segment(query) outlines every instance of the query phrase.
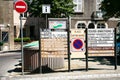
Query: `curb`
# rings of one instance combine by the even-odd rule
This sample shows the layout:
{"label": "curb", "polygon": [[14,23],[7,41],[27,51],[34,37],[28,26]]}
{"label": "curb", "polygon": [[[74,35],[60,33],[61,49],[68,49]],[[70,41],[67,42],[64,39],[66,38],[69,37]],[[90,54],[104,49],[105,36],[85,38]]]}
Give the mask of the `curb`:
{"label": "curb", "polygon": [[75,80],[86,79],[87,80],[92,79],[105,78],[119,77],[120,77],[120,73],[111,74],[113,73],[109,74],[84,74],[86,75],[80,74],[78,74],[74,75],[76,74],[70,75],[62,75],[64,74],[53,76],[43,76],[41,75],[33,76],[34,75],[30,76],[31,75],[25,76],[13,77],[9,77],[9,80]]}
{"label": "curb", "polygon": [[0,54],[11,52],[20,52],[22,50],[10,50],[6,51],[0,51]]}

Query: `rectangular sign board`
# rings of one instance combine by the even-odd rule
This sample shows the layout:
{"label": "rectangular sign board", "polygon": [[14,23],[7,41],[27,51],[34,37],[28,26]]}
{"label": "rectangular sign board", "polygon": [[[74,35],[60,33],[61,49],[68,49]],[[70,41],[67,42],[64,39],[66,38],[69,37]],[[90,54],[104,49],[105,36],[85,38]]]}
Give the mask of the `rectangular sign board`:
{"label": "rectangular sign board", "polygon": [[70,46],[71,58],[81,58],[79,57],[84,56],[84,54],[86,50],[85,45],[85,41],[84,43],[85,39],[85,29],[70,29],[70,43],[71,41]]}
{"label": "rectangular sign board", "polygon": [[89,53],[93,54],[91,53],[97,54],[95,55],[102,54],[100,55],[106,54],[106,57],[108,55],[109,57],[109,53],[111,55],[110,53],[113,53],[114,55],[114,45],[115,47],[114,40],[114,35],[115,37],[114,32],[114,28],[109,28],[111,29],[88,29],[88,36],[87,34],[88,40],[88,55]]}
{"label": "rectangular sign board", "polygon": [[48,4],[43,4],[42,7],[42,13],[45,14],[51,13],[50,9],[50,5]]}
{"label": "rectangular sign board", "polygon": [[49,29],[66,29],[67,27],[67,23],[66,25],[67,21],[49,21]]}

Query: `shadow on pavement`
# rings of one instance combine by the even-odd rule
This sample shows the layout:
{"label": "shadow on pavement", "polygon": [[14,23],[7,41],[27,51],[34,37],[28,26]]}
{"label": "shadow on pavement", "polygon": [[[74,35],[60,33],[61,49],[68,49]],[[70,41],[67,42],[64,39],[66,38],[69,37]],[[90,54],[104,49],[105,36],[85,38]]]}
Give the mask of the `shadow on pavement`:
{"label": "shadow on pavement", "polygon": [[[116,58],[112,57],[89,57],[88,60],[90,62],[98,62],[100,63],[96,65],[107,65],[114,66],[115,61],[113,60]],[[58,71],[53,70],[46,66],[42,66],[42,71],[43,75],[45,73],[50,73],[63,72],[68,72],[68,70],[66,69],[60,70],[56,70]],[[22,72],[22,71],[21,67],[17,67],[23,65],[21,64],[21,60],[20,59],[19,64],[14,65],[16,66],[16,68],[8,71],[9,73],[16,72],[17,73]],[[88,68],[88,70],[111,70],[113,69],[101,68]],[[35,74],[40,73],[40,68],[35,69],[34,71],[27,73],[30,74]],[[71,71],[86,71],[86,68],[81,68],[79,69],[71,69]],[[84,62],[87,60],[84,58],[75,58],[71,60],[79,60]],[[120,65],[120,59],[119,61],[120,57],[119,55],[118,58],[117,64]]]}
{"label": "shadow on pavement", "polygon": [[[94,60],[88,60],[94,62],[98,61],[100,64],[98,65],[111,65],[111,66],[115,65],[115,57],[111,57],[107,56],[109,57],[89,57],[93,59]],[[120,56],[118,56],[117,59],[117,65],[120,65]]]}

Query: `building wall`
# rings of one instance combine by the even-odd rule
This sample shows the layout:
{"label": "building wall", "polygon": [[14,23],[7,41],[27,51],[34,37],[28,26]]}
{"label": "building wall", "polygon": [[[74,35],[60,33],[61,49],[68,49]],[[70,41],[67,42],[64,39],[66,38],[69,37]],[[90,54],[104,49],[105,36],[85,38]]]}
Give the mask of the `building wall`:
{"label": "building wall", "polygon": [[[104,21],[103,18],[92,18],[94,17],[94,13],[96,10],[96,0],[84,0],[83,6],[84,4],[83,11],[84,12],[75,13],[72,15],[70,19],[71,19],[71,28],[76,28],[77,23],[82,22],[86,24],[86,28],[88,28],[89,23],[93,23],[96,27],[97,23],[102,22],[100,23],[104,23],[108,26],[105,28],[109,28],[107,27],[111,28],[116,27],[117,23],[118,23],[117,20],[114,20]],[[45,28],[45,24],[46,24],[45,22],[46,20],[42,18],[34,17],[29,17],[25,20],[23,20],[23,27],[25,31],[24,33],[26,37],[30,37],[34,39],[38,39],[38,33],[39,35],[38,31],[39,27],[44,28]],[[19,22],[19,20],[20,19],[16,20],[17,18],[15,17],[14,22],[16,21],[17,22]],[[15,14],[17,14],[16,12]],[[13,23],[15,24],[17,23],[15,23]]]}
{"label": "building wall", "polygon": [[94,15],[95,17],[96,7],[96,0],[84,0],[84,1],[83,5],[84,3],[83,12],[76,13],[75,12],[73,16],[71,16],[71,28],[76,28],[76,24],[79,22],[84,22],[86,24],[86,28],[88,28],[89,23],[93,23],[96,27],[97,25],[97,23],[103,23],[107,24],[107,26],[106,28],[110,27],[108,28],[112,28],[116,27],[117,23],[118,25],[118,20],[110,20],[106,21],[102,18],[95,18]]}
{"label": "building wall", "polygon": [[[14,49],[14,28],[13,28],[13,1],[12,0],[0,0],[0,24],[2,24],[6,27],[9,25],[9,27],[7,28],[5,30],[7,29],[9,33],[9,48],[11,50]],[[3,30],[4,30],[4,29]]]}

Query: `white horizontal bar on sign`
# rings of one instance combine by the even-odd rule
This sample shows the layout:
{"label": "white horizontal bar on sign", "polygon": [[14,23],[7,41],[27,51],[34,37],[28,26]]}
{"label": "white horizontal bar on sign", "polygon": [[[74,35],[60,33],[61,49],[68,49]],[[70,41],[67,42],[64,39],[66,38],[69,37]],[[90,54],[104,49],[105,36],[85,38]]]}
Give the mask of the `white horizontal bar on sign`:
{"label": "white horizontal bar on sign", "polygon": [[88,44],[88,47],[94,47],[92,46],[96,47],[94,46],[99,47],[113,47],[115,45],[113,44]]}
{"label": "white horizontal bar on sign", "polygon": [[25,6],[16,6],[16,8],[25,8]]}

